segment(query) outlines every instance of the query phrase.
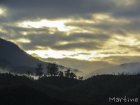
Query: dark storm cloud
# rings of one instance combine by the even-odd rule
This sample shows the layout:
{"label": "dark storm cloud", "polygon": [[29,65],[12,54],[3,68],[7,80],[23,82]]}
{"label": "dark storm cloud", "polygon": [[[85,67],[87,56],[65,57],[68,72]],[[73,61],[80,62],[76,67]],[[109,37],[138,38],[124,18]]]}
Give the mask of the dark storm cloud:
{"label": "dark storm cloud", "polygon": [[[79,49],[86,49],[84,50],[89,49],[91,50],[96,49],[100,49],[98,48],[102,47],[103,42],[105,42],[109,37],[108,35],[98,34],[100,35],[96,34],[95,35],[93,34],[74,34],[67,36],[62,34],[64,33],[57,33],[52,35],[48,34],[32,35],[28,35],[24,37],[30,40],[32,40],[32,42],[30,43],[24,44],[22,45],[24,49],[29,49],[33,48],[33,45],[35,49],[37,47],[35,46],[40,46],[48,48],[49,47],[53,49],[62,50]],[[62,42],[68,42],[68,44],[61,45],[61,44],[59,46],[59,42],[60,43]],[[80,42],[80,40],[87,41],[85,42]],[[88,41],[89,40],[91,41]]]}
{"label": "dark storm cloud", "polygon": [[[140,6],[140,1],[138,0],[133,0],[136,2],[132,5],[125,5],[129,1],[123,0],[118,0],[116,3],[116,0],[2,0],[1,3],[3,5],[8,7],[11,12],[13,20],[14,19],[18,19],[37,18],[43,18],[41,17],[48,18],[56,18],[74,16],[79,16],[88,17],[88,16],[91,12],[92,14],[99,13],[111,13],[115,16],[122,17],[129,17],[140,16],[139,14]],[[122,5],[117,5],[117,3],[118,2]],[[127,2],[124,2],[125,1]]]}
{"label": "dark storm cloud", "polygon": [[113,0],[23,0],[25,1],[21,0],[4,0],[6,1],[1,1],[1,3],[9,8],[12,14],[13,18],[13,19],[17,19],[22,18],[20,19],[33,18],[37,18],[41,17],[54,18],[74,16],[80,16],[78,15],[85,16],[85,14],[95,13],[100,12],[107,12],[111,10],[116,5],[111,1]]}
{"label": "dark storm cloud", "polygon": [[140,1],[138,0],[131,0],[133,1],[129,1],[133,3],[129,5],[124,5],[127,4],[127,0],[125,4],[125,1],[124,4],[121,5],[114,9],[113,8],[114,14],[114,16],[121,17],[129,18],[138,17],[140,16],[139,12],[140,10]]}
{"label": "dark storm cloud", "polygon": [[92,50],[98,49],[101,47],[97,46],[97,43],[95,42],[83,42],[85,43],[81,42],[76,42],[78,43],[73,43],[62,45],[56,45],[52,47],[55,49],[60,50],[64,50],[75,49],[79,49]]}

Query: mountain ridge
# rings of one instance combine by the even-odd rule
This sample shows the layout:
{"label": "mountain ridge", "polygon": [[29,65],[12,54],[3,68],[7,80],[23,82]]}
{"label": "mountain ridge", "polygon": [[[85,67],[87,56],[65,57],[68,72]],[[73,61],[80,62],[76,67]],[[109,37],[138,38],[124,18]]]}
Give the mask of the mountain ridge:
{"label": "mountain ridge", "polygon": [[9,41],[7,41],[3,39],[0,38],[0,58],[3,59],[7,60],[8,61],[14,66],[25,66],[29,65],[31,66],[35,66],[35,64],[39,63],[43,63],[43,62],[35,58],[30,55],[29,55],[18,47],[17,45]]}
{"label": "mountain ridge", "polygon": [[[37,65],[40,64],[45,65],[52,64],[49,62],[45,62],[38,59],[28,54],[17,45],[11,42],[4,39],[0,38],[0,67],[8,69],[7,68],[9,69],[7,70],[12,70],[12,72],[21,73],[27,73],[29,71],[34,71]],[[61,66],[63,65],[57,65],[62,68],[68,68],[63,66]]]}
{"label": "mountain ridge", "polygon": [[[124,63],[119,65],[111,66],[113,67],[108,67],[103,69],[99,69],[95,71],[96,72],[100,75],[101,74],[132,74],[130,75],[139,74],[140,72],[140,62],[132,62],[130,63]],[[94,72],[92,73],[93,75],[94,73]]]}

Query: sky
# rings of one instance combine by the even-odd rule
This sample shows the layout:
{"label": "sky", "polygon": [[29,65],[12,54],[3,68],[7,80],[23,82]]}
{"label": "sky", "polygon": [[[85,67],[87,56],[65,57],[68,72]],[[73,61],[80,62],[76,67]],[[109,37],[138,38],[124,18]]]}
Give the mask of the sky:
{"label": "sky", "polygon": [[82,74],[88,74],[93,72],[99,69],[107,67],[114,65],[118,65],[124,63],[136,62],[140,62],[140,34],[140,13],[139,15],[140,7],[140,0],[0,0],[0,37],[13,42],[17,44],[21,48],[28,53],[44,61],[55,62],[62,65],[74,68],[79,69]]}

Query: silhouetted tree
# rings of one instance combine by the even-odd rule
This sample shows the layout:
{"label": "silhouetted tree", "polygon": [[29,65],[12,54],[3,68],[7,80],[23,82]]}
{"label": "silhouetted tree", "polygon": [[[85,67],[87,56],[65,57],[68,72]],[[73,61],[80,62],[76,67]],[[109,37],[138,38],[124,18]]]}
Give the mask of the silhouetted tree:
{"label": "silhouetted tree", "polygon": [[75,73],[71,72],[71,69],[70,68],[66,70],[65,73],[65,77],[70,78],[76,78],[77,77]]}
{"label": "silhouetted tree", "polygon": [[32,75],[32,72],[29,70],[27,70],[26,73],[28,76]]}
{"label": "silhouetted tree", "polygon": [[83,77],[81,76],[79,76],[79,80],[83,80]]}
{"label": "silhouetted tree", "polygon": [[43,68],[41,64],[38,64],[37,68],[35,69],[36,71],[36,76],[39,76],[39,79],[43,74]]}
{"label": "silhouetted tree", "polygon": [[52,76],[56,76],[58,73],[58,68],[57,64],[53,63],[52,64],[48,64],[46,68],[47,69],[47,73]]}
{"label": "silhouetted tree", "polygon": [[70,74],[70,78],[74,79],[75,78],[77,77],[75,73],[71,72]]}
{"label": "silhouetted tree", "polygon": [[61,71],[60,70],[58,74],[59,76],[60,77],[64,77],[64,73]]}
{"label": "silhouetted tree", "polygon": [[70,74],[71,70],[69,69],[65,71],[65,77],[70,78]]}

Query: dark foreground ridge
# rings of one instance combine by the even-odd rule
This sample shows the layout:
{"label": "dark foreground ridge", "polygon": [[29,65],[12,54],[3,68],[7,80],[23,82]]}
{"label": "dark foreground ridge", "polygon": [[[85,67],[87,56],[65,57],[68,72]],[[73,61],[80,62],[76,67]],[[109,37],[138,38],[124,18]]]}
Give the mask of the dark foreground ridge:
{"label": "dark foreground ridge", "polygon": [[[79,80],[62,77],[43,77],[38,80],[35,80],[31,78],[23,76],[19,76],[10,74],[0,74],[0,101],[1,105],[139,105],[139,99],[137,103],[136,101],[138,100],[133,100],[135,102],[129,102],[127,101],[131,101],[131,98],[135,99],[136,98],[140,99],[140,75],[103,75],[95,76],[86,80]],[[120,97],[123,100],[119,100]],[[125,102],[124,98],[126,98]]]}

